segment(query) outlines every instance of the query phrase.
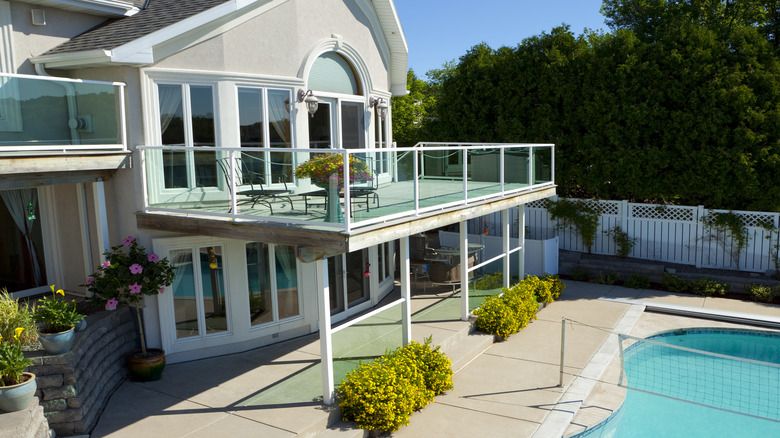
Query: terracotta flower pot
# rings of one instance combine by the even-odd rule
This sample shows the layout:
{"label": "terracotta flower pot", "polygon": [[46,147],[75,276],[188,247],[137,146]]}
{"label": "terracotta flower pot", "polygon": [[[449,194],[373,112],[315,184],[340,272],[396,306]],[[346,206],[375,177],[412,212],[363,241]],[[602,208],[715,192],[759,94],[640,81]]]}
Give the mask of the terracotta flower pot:
{"label": "terracotta flower pot", "polygon": [[49,333],[39,332],[39,340],[48,355],[56,355],[65,353],[71,350],[74,341],[75,331],[73,326],[70,329],[62,332],[54,333]]}
{"label": "terracotta flower pot", "polygon": [[7,386],[0,386],[0,410],[7,412],[12,412],[22,410],[29,406],[34,396],[37,386],[35,374],[24,371],[22,379],[27,379],[17,385]]}
{"label": "terracotta flower pot", "polygon": [[141,350],[136,350],[129,353],[126,357],[126,362],[130,375],[131,380],[138,381],[154,381],[160,379],[162,373],[165,366],[165,354],[163,350],[159,349],[154,349],[148,348],[146,357],[144,357]]}

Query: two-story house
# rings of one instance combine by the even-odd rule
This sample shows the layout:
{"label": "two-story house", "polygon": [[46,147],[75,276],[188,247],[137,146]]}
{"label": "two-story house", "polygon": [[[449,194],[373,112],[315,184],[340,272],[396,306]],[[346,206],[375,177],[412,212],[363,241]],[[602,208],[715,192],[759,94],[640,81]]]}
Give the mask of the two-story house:
{"label": "two-story house", "polygon": [[[43,292],[52,283],[75,292],[101,260],[101,252],[130,234],[176,267],[175,283],[161,295],[146,298],[144,320],[148,345],[165,349],[170,363],[250,349],[318,331],[321,335],[326,402],[332,390],[332,326],[381,305],[398,308],[399,343],[409,340],[410,236],[459,223],[460,243],[440,252],[441,260],[460,266],[455,279],[461,286],[462,319],[468,316],[468,285],[480,272],[522,270],[523,239],[509,241],[510,229],[523,230],[522,204],[554,195],[553,145],[426,144],[410,148],[393,148],[390,96],[406,94],[407,44],[392,0],[0,0],[0,286],[19,294]],[[488,258],[471,257],[466,221],[503,211],[501,252]],[[346,165],[325,182],[296,175],[296,169],[308,160],[327,155]],[[520,209],[519,221],[508,221],[510,209]]]}

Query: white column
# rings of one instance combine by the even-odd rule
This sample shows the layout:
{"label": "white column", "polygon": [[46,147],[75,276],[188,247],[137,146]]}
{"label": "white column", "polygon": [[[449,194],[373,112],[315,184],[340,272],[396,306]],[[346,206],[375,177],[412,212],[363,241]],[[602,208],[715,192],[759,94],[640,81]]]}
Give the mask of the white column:
{"label": "white column", "polygon": [[526,252],[525,249],[525,204],[519,205],[518,222],[518,231],[519,245],[521,248],[519,251],[518,263],[519,273],[520,280],[523,280],[525,275],[524,270],[524,260]]}
{"label": "white column", "polygon": [[333,363],[331,321],[329,303],[329,283],[326,265],[326,260],[315,261],[316,273],[316,282],[319,288],[318,306],[321,359],[323,398],[324,404],[329,405],[334,404],[335,393]]}
{"label": "white column", "polygon": [[103,261],[103,253],[110,250],[109,236],[107,214],[106,202],[104,185],[103,180],[99,178],[93,185],[93,194],[97,232],[97,240],[101,255],[101,261]]}
{"label": "white column", "polygon": [[503,263],[503,288],[509,288],[511,273],[510,258],[510,234],[509,211],[510,210],[506,209],[502,211],[502,226],[501,226],[503,246],[503,252],[504,256]]}
{"label": "white column", "polygon": [[460,271],[461,293],[461,317],[463,321],[468,321],[469,313],[468,274],[468,246],[467,223],[466,221],[461,221],[460,224]]}
{"label": "white column", "polygon": [[400,265],[401,295],[404,300],[402,304],[402,332],[403,336],[402,340],[404,346],[409,344],[412,340],[411,317],[411,302],[410,273],[409,250],[409,237],[407,236],[400,239]]}
{"label": "white column", "polygon": [[[92,240],[89,226],[86,184],[84,183],[79,183],[76,185],[77,193],[77,202],[79,209],[79,220],[81,231],[82,251],[85,273],[85,278],[92,274],[94,268],[95,268],[92,257]],[[87,296],[92,296],[91,292],[87,291]]]}

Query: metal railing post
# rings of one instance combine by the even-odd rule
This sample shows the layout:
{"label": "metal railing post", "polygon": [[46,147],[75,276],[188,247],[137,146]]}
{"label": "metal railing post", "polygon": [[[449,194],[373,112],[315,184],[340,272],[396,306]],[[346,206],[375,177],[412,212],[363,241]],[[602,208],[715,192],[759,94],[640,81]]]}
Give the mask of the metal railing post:
{"label": "metal railing post", "polygon": [[566,318],[562,318],[561,335],[561,346],[560,363],[560,367],[559,382],[558,387],[563,387],[564,368],[565,346],[565,336]]}

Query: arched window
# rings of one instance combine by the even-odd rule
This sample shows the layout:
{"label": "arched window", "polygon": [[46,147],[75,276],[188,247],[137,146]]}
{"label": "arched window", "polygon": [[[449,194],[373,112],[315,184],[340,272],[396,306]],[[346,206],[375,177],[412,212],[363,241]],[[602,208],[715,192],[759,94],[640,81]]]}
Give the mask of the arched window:
{"label": "arched window", "polygon": [[319,56],[314,62],[311,68],[309,76],[309,88],[315,91],[330,92],[339,94],[354,95],[358,95],[362,94],[360,84],[352,67],[347,60],[340,55],[334,52],[326,52]]}

